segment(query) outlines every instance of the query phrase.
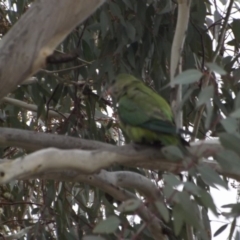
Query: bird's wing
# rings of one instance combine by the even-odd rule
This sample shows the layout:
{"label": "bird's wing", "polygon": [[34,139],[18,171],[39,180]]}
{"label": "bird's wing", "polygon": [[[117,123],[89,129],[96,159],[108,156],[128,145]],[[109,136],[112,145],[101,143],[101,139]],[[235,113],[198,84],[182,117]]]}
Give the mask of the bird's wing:
{"label": "bird's wing", "polygon": [[124,94],[119,101],[118,113],[121,120],[123,124],[126,124],[139,127],[153,131],[161,133],[170,134],[177,134],[176,126],[175,126],[173,121],[169,121],[168,119],[162,112],[156,104],[156,100],[151,97],[152,96],[148,96],[143,92],[139,92],[139,88],[138,91],[134,93],[130,94]]}

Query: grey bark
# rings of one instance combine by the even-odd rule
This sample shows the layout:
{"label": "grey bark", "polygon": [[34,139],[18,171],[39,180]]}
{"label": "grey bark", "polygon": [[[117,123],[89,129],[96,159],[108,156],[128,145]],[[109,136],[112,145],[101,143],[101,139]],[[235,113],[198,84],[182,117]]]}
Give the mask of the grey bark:
{"label": "grey bark", "polygon": [[46,57],[52,54],[54,50],[74,28],[92,14],[105,0],[90,0],[86,1],[82,0],[39,0],[34,2],[30,8],[16,23],[3,38],[0,42],[0,94],[0,100],[20,84],[39,70],[45,66]]}

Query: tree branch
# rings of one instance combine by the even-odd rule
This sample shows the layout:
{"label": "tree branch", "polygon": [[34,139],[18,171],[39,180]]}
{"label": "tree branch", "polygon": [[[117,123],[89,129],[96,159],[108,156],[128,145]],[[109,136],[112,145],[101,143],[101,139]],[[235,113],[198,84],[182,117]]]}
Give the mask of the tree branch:
{"label": "tree branch", "polygon": [[[156,186],[146,178],[136,173],[126,172],[109,172],[101,170],[99,174],[91,174],[117,163],[128,166],[134,165],[138,166],[142,164],[145,168],[144,163],[151,164],[152,169],[158,169],[162,171],[170,171],[179,172],[184,169],[181,162],[170,162],[166,160],[161,156],[161,152],[157,149],[149,147],[134,145],[130,144],[122,147],[110,146],[110,151],[98,150],[91,151],[77,150],[62,150],[50,148],[39,151],[17,159],[12,161],[8,160],[0,164],[0,183],[5,183],[17,179],[46,178],[55,180],[68,181],[74,182],[79,181],[84,182],[99,188],[111,195],[115,198],[122,201],[130,198],[137,197],[120,187],[133,188],[142,193],[150,199],[154,200],[159,199],[159,192]],[[146,222],[147,226],[156,239],[164,239],[162,232],[162,228],[163,224],[151,211],[144,206],[138,209],[137,214]],[[198,155],[207,150],[210,145],[212,151],[215,146],[215,150],[222,149],[218,142],[215,140],[209,142],[208,148],[204,142],[194,143],[191,149],[191,152]],[[223,171],[217,163],[213,161],[208,161],[203,161],[220,173],[226,176],[230,176],[236,179],[239,178],[239,174],[229,173]],[[95,142],[75,138],[80,142]],[[52,135],[50,134],[42,134],[45,135]]]}
{"label": "tree branch", "polygon": [[[46,58],[53,53],[54,50],[74,28],[92,14],[100,5],[104,3],[104,0],[93,0],[89,1],[79,0],[54,0],[50,1],[46,0],[34,1],[29,10],[22,16],[2,39],[0,43],[0,62],[1,68],[5,70],[0,72],[0,99],[1,99],[14,89],[26,79],[35,73],[46,64]],[[12,69],[10,66],[14,66],[14,72]]]}
{"label": "tree branch", "polygon": [[34,151],[50,147],[53,147],[61,149],[72,149],[93,150],[110,150],[117,147],[98,141],[87,140],[69,136],[46,133],[37,132],[17,129],[7,128],[0,128],[0,146],[9,146],[22,148],[28,151]]}
{"label": "tree branch", "polygon": [[[29,111],[37,112],[38,108],[39,107],[34,104],[30,104],[23,101],[8,97],[5,97],[0,100],[2,102],[3,102],[19,107]],[[66,113],[59,113],[55,111],[51,110],[48,111],[48,115],[49,117],[58,118],[64,118],[62,117],[68,118],[70,114]]]}
{"label": "tree branch", "polygon": [[182,128],[182,113],[180,108],[179,110],[179,106],[182,99],[182,90],[181,86],[177,86],[172,84],[172,82],[177,72],[177,70],[180,66],[180,59],[185,40],[187,30],[188,26],[190,12],[191,0],[179,0],[178,3],[178,15],[176,29],[174,36],[171,52],[170,74],[170,82],[172,90],[171,97],[171,106],[174,113],[175,120],[177,128]]}
{"label": "tree branch", "polygon": [[[8,97],[5,97],[0,100],[0,102],[2,102],[7,103],[24,109],[29,111],[36,112],[38,111],[38,106],[34,104],[30,104],[23,101]],[[67,119],[70,115],[69,113],[63,113],[55,111],[50,109],[48,112],[48,116],[50,117],[57,118],[63,118]],[[102,118],[106,119],[109,117],[97,109],[95,111],[95,117],[98,118]]]}
{"label": "tree branch", "polygon": [[111,178],[113,184],[120,187],[126,188],[130,188],[135,189],[139,192],[143,194],[147,199],[151,201],[155,200],[160,200],[160,194],[159,190],[153,182],[152,182],[147,178],[135,172],[127,171],[117,171],[113,172],[107,172],[108,177]]}
{"label": "tree branch", "polygon": [[[71,170],[72,171],[77,171],[81,173],[90,174],[98,172],[100,170],[111,166],[117,164],[128,166],[142,167],[150,169],[158,169],[162,171],[168,171],[177,173],[185,170],[184,164],[181,162],[173,162],[165,159],[161,151],[161,150],[143,146],[136,148],[131,145],[127,145],[123,147],[114,147],[110,151],[104,150],[96,150],[90,151],[71,149],[73,150],[61,150],[53,148],[50,148],[38,151],[23,157],[18,158],[13,161],[4,161],[0,166],[0,183],[5,183],[15,179],[18,179],[27,177],[29,178],[41,173],[46,172]],[[236,179],[240,178],[238,174],[233,171],[222,169],[215,161],[209,160],[203,160],[203,162],[209,165],[222,175]],[[212,148],[204,154],[215,155],[220,146],[217,146],[214,153]]]}
{"label": "tree branch", "polygon": [[[0,165],[0,182],[9,182],[9,181],[27,176],[30,177],[36,174],[44,172],[58,170],[58,171],[69,170],[76,170],[82,173],[90,174],[98,172],[101,169],[106,168],[115,164],[124,164],[133,162],[148,161],[159,159],[159,155],[162,152],[157,149],[153,155],[151,155],[151,150],[148,154],[148,158],[145,154],[149,151],[140,151],[141,156],[139,155],[139,151],[136,151],[120,153],[112,151],[97,150],[93,151],[75,150],[77,149],[65,150],[61,150],[53,148],[49,148],[47,149],[41,150],[28,155],[27,156],[18,158],[13,161],[5,162]],[[163,162],[163,159],[159,160]],[[157,151],[159,153],[156,155]]]}

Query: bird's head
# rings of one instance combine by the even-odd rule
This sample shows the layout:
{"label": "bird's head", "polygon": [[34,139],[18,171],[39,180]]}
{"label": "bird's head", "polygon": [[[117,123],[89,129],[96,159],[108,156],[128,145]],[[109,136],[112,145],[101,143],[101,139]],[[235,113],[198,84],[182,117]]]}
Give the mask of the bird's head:
{"label": "bird's head", "polygon": [[140,81],[133,76],[129,74],[119,74],[112,82],[110,87],[108,90],[109,94],[113,97],[117,99],[118,99],[125,94],[128,89],[136,83],[134,82],[138,82]]}

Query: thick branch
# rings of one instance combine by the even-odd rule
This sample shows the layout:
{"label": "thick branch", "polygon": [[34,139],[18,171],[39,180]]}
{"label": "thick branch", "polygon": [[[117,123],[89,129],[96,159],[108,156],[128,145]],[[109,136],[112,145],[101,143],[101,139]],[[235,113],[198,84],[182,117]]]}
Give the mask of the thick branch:
{"label": "thick branch", "polygon": [[[180,59],[185,40],[187,30],[188,26],[190,12],[191,0],[179,0],[178,3],[178,15],[176,29],[174,36],[171,52],[170,74],[170,82],[172,82],[177,72],[177,69],[180,68]],[[174,113],[175,120],[177,128],[182,128],[182,113],[180,108],[179,110],[180,103],[182,99],[182,87],[180,86],[175,86],[171,83],[172,92],[171,95],[171,106]]]}
{"label": "thick branch", "polygon": [[37,132],[17,129],[9,128],[0,128],[0,146],[9,146],[23,148],[29,151],[34,151],[50,147],[53,147],[61,149],[72,149],[93,150],[97,149],[102,150],[109,150],[116,147],[115,146],[108,144],[96,141],[88,140],[62,135],[53,134]]}
{"label": "thick branch", "polygon": [[[93,151],[75,150],[61,150],[52,148],[44,149],[28,155],[23,158],[19,158],[13,161],[4,161],[0,166],[0,183],[5,183],[15,179],[34,177],[36,174],[40,174],[44,172],[55,171],[75,170],[81,173],[90,174],[95,173],[102,169],[109,167],[115,164],[143,167],[153,169],[157,169],[164,171],[180,172],[185,169],[181,162],[172,162],[164,158],[160,150],[142,146],[138,149],[134,148],[130,145],[123,147],[116,147],[114,152],[112,148],[111,151],[97,150]],[[205,160],[204,163],[211,165],[212,168],[216,169],[219,173],[236,179],[239,176],[235,172],[222,169],[216,162]]]}
{"label": "thick branch", "polygon": [[[113,163],[120,161],[121,164],[126,164],[128,166],[137,167],[141,167],[149,169],[158,169],[172,171],[183,169],[175,163],[167,161],[160,150],[160,149],[154,147],[132,144],[125,145],[120,147],[97,141],[88,140],[66,136],[22,130],[6,128],[0,128],[0,145],[5,146],[10,146],[23,148],[29,151],[33,151],[51,147],[63,149],[72,149],[93,150],[97,150],[94,152],[82,152],[89,158],[97,156],[96,162],[100,161],[98,152],[102,152],[106,154],[106,158],[109,158],[108,153],[113,153],[114,158]],[[191,144],[191,148],[189,150],[195,157],[208,157],[222,149],[218,140],[206,140],[204,141],[199,141]],[[83,157],[79,151],[76,156],[77,159]],[[95,160],[90,159],[91,164],[95,164]],[[30,158],[35,158],[35,155],[30,155]],[[129,160],[124,163],[124,157]],[[55,165],[58,166],[57,159]],[[95,171],[99,168],[96,168],[92,171]],[[49,157],[51,157],[50,153]],[[69,159],[68,155],[67,159]]]}
{"label": "thick branch", "polygon": [[[154,169],[158,168],[163,171],[165,170],[170,171],[174,168],[180,172],[183,168],[181,163],[174,163],[165,161],[160,158],[160,152],[149,148],[143,150],[143,146],[138,149],[129,145],[125,147],[132,147],[132,150],[128,152],[122,151],[118,153],[104,151],[62,150],[53,149],[51,148],[30,154],[23,158],[19,158],[13,161],[8,160],[0,164],[0,183],[5,183],[15,179],[24,179],[44,177],[48,176],[48,179],[68,180],[72,182],[78,181],[85,182],[97,187],[110,194],[122,201],[134,197],[124,189],[120,189],[119,186],[134,188],[153,199],[157,199],[159,194],[156,188],[145,178],[137,174],[128,172],[124,173],[120,172],[110,173],[106,171],[102,171],[98,174],[88,175],[82,175],[82,173],[90,174],[102,168],[108,167],[116,163],[118,164],[131,165],[133,162],[137,165],[142,162],[152,162]],[[162,224],[161,221],[146,208],[140,208],[138,213],[140,217],[148,223],[148,226],[155,237],[155,239],[164,239],[161,229]],[[206,164],[208,164],[219,173],[239,180],[240,177],[238,173],[229,172],[222,170],[216,162],[204,160]],[[200,146],[204,149],[204,145],[201,141]],[[218,147],[216,142],[213,142],[212,145]],[[122,148],[116,147],[117,150]]]}
{"label": "thick branch", "polygon": [[[0,99],[16,88],[16,86],[35,73],[45,65],[47,57],[52,54],[54,50],[74,28],[92,14],[105,0],[91,0],[87,1],[81,0],[54,0],[50,1],[46,0],[39,0],[33,3],[31,7],[9,31],[3,38],[0,43],[0,67],[5,70],[0,72]],[[14,70],[10,66],[14,66]]]}
{"label": "thick branch", "polygon": [[[119,153],[125,152],[127,153],[134,154],[138,151],[139,152],[146,152],[146,154],[152,153],[159,154],[159,151],[156,152],[156,148],[151,148],[144,146],[133,144],[127,145],[120,147],[97,141],[83,139],[69,136],[37,132],[17,129],[7,128],[0,128],[0,145],[5,146],[9,146],[23,148],[29,151],[33,151],[51,147],[62,149],[71,149],[94,150],[98,150],[113,151]],[[200,156],[209,157],[208,153],[214,151],[219,151],[221,148],[219,141],[215,139],[210,139],[208,140],[191,143],[191,147],[190,152],[195,156]]]}
{"label": "thick branch", "polygon": [[107,176],[112,179],[112,184],[116,185],[117,186],[130,189],[130,188],[135,189],[139,192],[143,194],[146,198],[147,199],[152,201],[155,200],[155,201],[160,199],[160,194],[159,190],[154,183],[144,176],[134,172],[126,171],[117,171],[113,172],[107,172]]}
{"label": "thick branch", "polygon": [[[96,172],[101,169],[106,168],[115,164],[122,164],[132,162],[146,161],[150,161],[155,159],[159,159],[160,151],[156,151],[153,155],[150,154],[151,150],[148,156],[143,154],[144,152],[140,151],[133,151],[129,153],[124,152],[120,153],[115,152],[111,151],[98,151],[100,150],[93,151],[75,150],[77,149],[67,150],[61,150],[53,148],[48,148],[28,155],[23,158],[22,157],[12,161],[5,162],[0,165],[0,182],[8,182],[12,180],[28,176],[29,177],[34,176],[34,174],[50,171],[59,170],[57,171],[70,170],[76,170],[82,173],[91,174]],[[138,155],[141,153],[142,157]]]}
{"label": "thick branch", "polygon": [[[176,74],[179,63],[179,59],[180,59],[182,53],[182,49],[185,41],[186,33],[188,26],[190,11],[191,0],[179,0],[178,3],[178,15],[176,29],[174,36],[171,52],[171,56],[170,73],[170,79],[172,82]],[[170,86],[174,87],[173,85]]]}

